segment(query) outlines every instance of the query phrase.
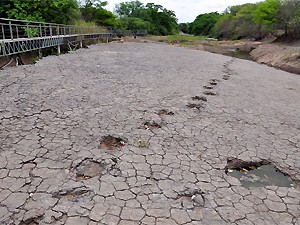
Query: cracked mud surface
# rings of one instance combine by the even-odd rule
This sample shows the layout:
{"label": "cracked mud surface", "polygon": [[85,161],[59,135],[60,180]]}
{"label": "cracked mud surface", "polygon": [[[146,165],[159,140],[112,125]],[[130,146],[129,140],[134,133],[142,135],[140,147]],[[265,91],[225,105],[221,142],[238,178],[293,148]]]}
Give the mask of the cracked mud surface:
{"label": "cracked mud surface", "polygon": [[[249,161],[266,160],[273,163],[281,171],[288,174],[295,180],[300,180],[300,77],[251,62],[214,54],[159,44],[141,43],[124,43],[93,46],[69,54],[44,58],[35,65],[10,68],[0,71],[0,224],[22,224],[111,225],[157,224],[162,225],[182,224],[191,225],[221,225],[225,224],[246,225],[265,224],[300,225],[300,189],[274,186],[243,188],[239,180],[224,173],[228,157]],[[109,150],[99,147],[101,140],[109,135],[126,140],[121,149]],[[207,101],[199,111],[187,107],[192,97],[205,91],[219,93],[215,96],[206,95]],[[146,121],[154,121],[162,128],[145,129]],[[158,113],[161,109],[175,113],[170,116]],[[218,80],[217,85],[211,85],[212,79]],[[224,76],[231,79],[224,80]]]}

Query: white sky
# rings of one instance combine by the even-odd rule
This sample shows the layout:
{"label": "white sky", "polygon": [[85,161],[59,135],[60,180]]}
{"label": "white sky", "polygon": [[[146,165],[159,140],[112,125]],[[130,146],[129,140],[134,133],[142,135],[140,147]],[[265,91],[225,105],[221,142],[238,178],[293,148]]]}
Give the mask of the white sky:
{"label": "white sky", "polygon": [[[177,17],[180,23],[187,22],[193,22],[196,17],[200,14],[204,13],[215,12],[215,11],[222,12],[229,6],[238,5],[246,3],[255,3],[261,0],[140,0],[141,2],[146,3],[153,3],[162,5],[166,9],[175,11]],[[106,8],[112,11],[117,3],[128,1],[131,0],[106,0],[109,4]]]}

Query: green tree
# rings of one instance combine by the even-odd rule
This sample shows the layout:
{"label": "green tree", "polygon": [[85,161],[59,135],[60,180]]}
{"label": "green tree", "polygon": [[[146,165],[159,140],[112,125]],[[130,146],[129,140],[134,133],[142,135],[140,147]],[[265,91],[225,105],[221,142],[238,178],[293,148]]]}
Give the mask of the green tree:
{"label": "green tree", "polygon": [[205,36],[210,35],[216,23],[220,18],[221,16],[219,13],[215,12],[211,13],[201,14],[199,16],[198,15],[192,25],[192,34],[197,35],[201,35]]}
{"label": "green tree", "polygon": [[80,18],[80,13],[78,4],[76,0],[50,0],[46,1],[36,0],[27,1],[21,0],[13,0],[9,1],[5,1],[0,4],[0,16],[6,18],[25,20],[42,21],[46,22],[61,23],[72,23],[76,20]]}
{"label": "green tree", "polygon": [[145,20],[150,22],[153,26],[151,31],[153,34],[162,35],[174,34],[178,32],[177,27],[177,19],[175,14],[173,11],[163,8],[163,6],[154,4],[149,2],[146,6],[146,12],[147,12]]}
{"label": "green tree", "polygon": [[300,1],[296,0],[282,0],[280,4],[278,12],[277,27],[279,29],[280,29],[284,30],[284,34],[286,37],[290,36],[294,38],[299,38],[300,36]]}
{"label": "green tree", "polygon": [[191,34],[191,29],[192,23],[182,23],[178,24],[178,29],[184,33],[189,34]]}
{"label": "green tree", "polygon": [[134,1],[127,2],[123,2],[121,3],[116,5],[115,10],[116,13],[121,17],[133,17],[140,18],[144,17],[143,14],[145,11],[145,9],[144,4],[137,0]]}
{"label": "green tree", "polygon": [[139,18],[131,17],[124,17],[119,20],[119,21],[121,28],[125,30],[125,29],[132,30],[149,30],[150,28],[150,23]]}
{"label": "green tree", "polygon": [[216,23],[214,28],[213,29],[214,34],[215,32],[215,37],[219,38],[230,39],[236,39],[237,37],[237,30],[235,24],[234,16],[228,13],[226,13],[221,16],[221,17]]}
{"label": "green tree", "polygon": [[246,38],[250,38],[261,39],[269,33],[273,32],[277,23],[279,6],[281,0],[267,0],[254,4],[247,3],[247,4],[233,6],[226,9],[224,13],[218,21],[213,29],[216,35],[222,38],[235,39]]}
{"label": "green tree", "polygon": [[259,32],[256,32],[259,30],[259,26],[253,21],[253,16],[257,8],[257,4],[246,3],[246,4],[241,5],[241,6],[236,14],[234,21],[234,25],[236,25],[236,34],[238,38],[245,38],[249,37],[254,38],[258,38],[260,37]]}
{"label": "green tree", "polygon": [[94,22],[98,25],[116,27],[118,24],[117,19],[116,21],[117,16],[116,16],[111,12],[103,8],[107,5],[107,2],[103,2],[98,0],[86,0],[85,4],[80,8],[81,13],[83,18],[86,22]]}
{"label": "green tree", "polygon": [[[163,7],[163,6],[152,3],[149,3],[145,5],[137,0],[134,1],[124,2],[116,5],[115,12],[119,15],[120,19],[120,23],[124,26],[126,21],[135,27],[143,25],[143,27],[147,26],[149,34],[164,35],[173,34],[178,32],[177,27],[177,20],[176,16],[174,12]],[[140,20],[131,19],[129,20],[125,18],[136,18]],[[130,29],[127,27],[123,27],[123,29]],[[144,23],[141,22],[144,21]]]}
{"label": "green tree", "polygon": [[277,23],[277,17],[280,4],[280,0],[267,0],[257,3],[257,7],[253,15],[253,20],[256,24],[265,29],[269,31],[273,29],[275,24]]}

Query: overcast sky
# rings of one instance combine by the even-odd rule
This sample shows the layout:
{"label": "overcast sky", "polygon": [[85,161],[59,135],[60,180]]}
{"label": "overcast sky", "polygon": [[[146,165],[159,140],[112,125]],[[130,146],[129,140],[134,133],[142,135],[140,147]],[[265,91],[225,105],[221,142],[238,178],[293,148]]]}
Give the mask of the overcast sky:
{"label": "overcast sky", "polygon": [[[193,22],[196,17],[200,14],[204,13],[215,12],[215,11],[222,12],[229,6],[238,5],[246,3],[252,3],[259,2],[259,0],[139,0],[144,3],[150,3],[148,2],[159,4],[168,9],[175,11],[177,17],[180,23],[185,22]],[[130,0],[107,0],[109,4],[106,8],[112,11],[114,8],[116,3],[125,2]]]}

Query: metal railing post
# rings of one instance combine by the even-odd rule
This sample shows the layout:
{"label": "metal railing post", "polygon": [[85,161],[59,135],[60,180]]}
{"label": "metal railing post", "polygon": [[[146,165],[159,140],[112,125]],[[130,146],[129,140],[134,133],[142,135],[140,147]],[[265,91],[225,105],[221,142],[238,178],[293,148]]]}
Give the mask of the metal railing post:
{"label": "metal railing post", "polygon": [[50,23],[49,27],[50,31],[50,35],[52,38],[52,28]]}
{"label": "metal railing post", "polygon": [[39,24],[40,36],[41,38],[42,36],[42,28],[41,24]]}
{"label": "metal railing post", "polygon": [[9,22],[9,26],[11,39],[13,40],[13,33],[12,24],[10,20]]}
{"label": "metal railing post", "polygon": [[4,26],[2,24],[2,33],[3,39],[5,39]]}
{"label": "metal railing post", "polygon": [[60,30],[58,29],[60,29],[58,25],[57,27],[57,36],[61,35],[60,34]]}
{"label": "metal railing post", "polygon": [[1,43],[0,47],[1,45],[3,55],[6,56],[6,54],[5,43],[3,43],[5,42]]}
{"label": "metal railing post", "polygon": [[29,24],[27,22],[26,26],[27,36],[29,39],[30,37]]}
{"label": "metal railing post", "polygon": [[16,26],[17,39],[19,39],[19,37],[18,26]]}

